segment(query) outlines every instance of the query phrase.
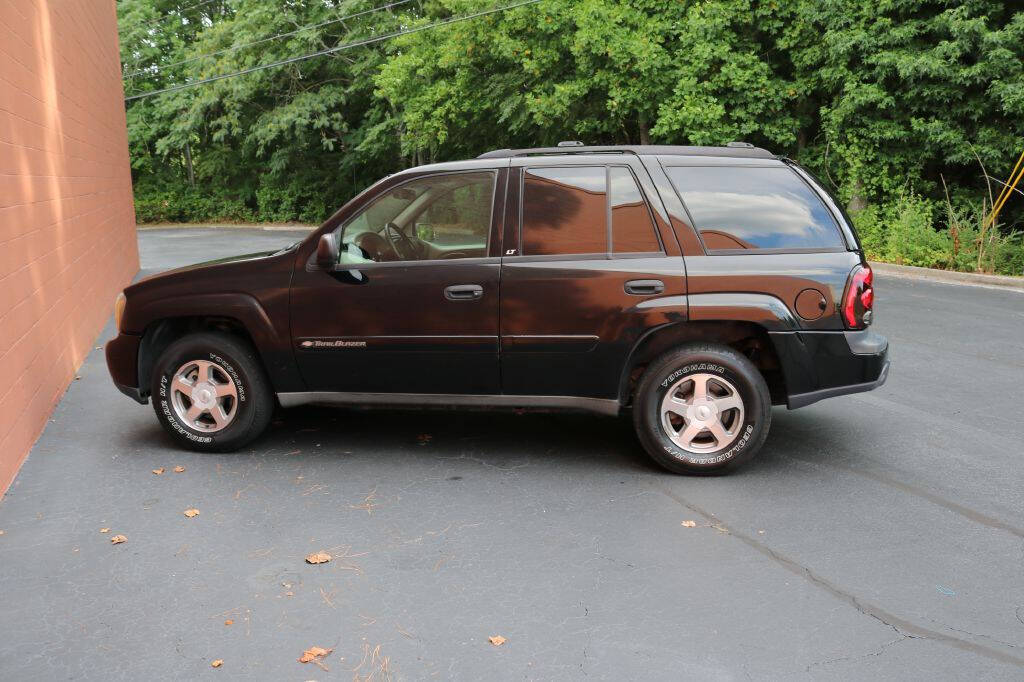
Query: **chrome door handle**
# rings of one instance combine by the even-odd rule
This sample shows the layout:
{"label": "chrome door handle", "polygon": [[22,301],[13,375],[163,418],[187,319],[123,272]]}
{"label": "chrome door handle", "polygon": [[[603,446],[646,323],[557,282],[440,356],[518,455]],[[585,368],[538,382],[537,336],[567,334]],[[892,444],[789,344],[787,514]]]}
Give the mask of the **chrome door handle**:
{"label": "chrome door handle", "polygon": [[453,285],[449,286],[444,289],[444,295],[447,300],[454,301],[469,301],[481,299],[483,295],[483,286],[472,284],[464,284],[462,285]]}
{"label": "chrome door handle", "polygon": [[649,279],[651,280],[630,280],[625,283],[624,290],[627,294],[634,295],[653,295],[663,293],[665,288],[664,283],[660,280]]}

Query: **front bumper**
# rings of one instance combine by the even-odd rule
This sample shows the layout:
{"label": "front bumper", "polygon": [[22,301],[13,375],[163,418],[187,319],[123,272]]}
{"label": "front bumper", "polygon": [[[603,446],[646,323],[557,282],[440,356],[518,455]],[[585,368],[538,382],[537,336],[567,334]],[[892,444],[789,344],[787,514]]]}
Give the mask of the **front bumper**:
{"label": "front bumper", "polygon": [[147,404],[148,400],[142,393],[138,379],[138,355],[141,337],[135,335],[122,333],[105,344],[105,355],[109,372],[115,385],[121,392],[142,404]]}
{"label": "front bumper", "polygon": [[770,332],[783,371],[787,391],[786,404],[789,409],[795,409],[809,405],[826,398],[873,390],[885,383],[889,372],[888,343],[885,337],[869,330],[838,332]]}

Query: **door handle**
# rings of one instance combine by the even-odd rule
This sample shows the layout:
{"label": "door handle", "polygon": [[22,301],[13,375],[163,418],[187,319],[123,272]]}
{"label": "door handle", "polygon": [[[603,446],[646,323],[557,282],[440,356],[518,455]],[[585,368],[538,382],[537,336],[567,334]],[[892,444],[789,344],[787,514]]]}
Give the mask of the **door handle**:
{"label": "door handle", "polygon": [[444,289],[444,295],[447,300],[454,301],[469,301],[481,299],[483,295],[483,286],[472,284],[464,284],[462,285],[453,285],[449,286]]}
{"label": "door handle", "polygon": [[653,295],[663,293],[665,288],[664,283],[660,280],[649,279],[647,280],[630,280],[624,283],[624,290],[627,294],[634,295]]}

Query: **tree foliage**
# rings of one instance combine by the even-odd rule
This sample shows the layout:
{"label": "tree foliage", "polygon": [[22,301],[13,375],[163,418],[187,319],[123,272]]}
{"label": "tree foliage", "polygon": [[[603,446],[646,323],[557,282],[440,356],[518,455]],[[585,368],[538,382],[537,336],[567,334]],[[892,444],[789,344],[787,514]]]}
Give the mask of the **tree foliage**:
{"label": "tree foliage", "polygon": [[[947,213],[943,179],[957,208],[989,201],[983,171],[1004,180],[1024,146],[1024,12],[1014,3],[991,0],[545,0],[540,3],[404,35],[310,59],[128,102],[132,162],[141,218],[319,220],[378,177],[409,165],[472,156],[494,147],[547,145],[567,138],[596,143],[722,144],[740,138],[794,158],[821,175],[852,208],[892,206],[912,195],[928,205],[926,220],[940,224]],[[128,96],[430,24],[506,4],[500,0],[417,0],[370,12],[385,0],[162,0],[118,0],[122,57]],[[1005,230],[1021,220],[1024,197],[1016,196],[1004,214]]]}

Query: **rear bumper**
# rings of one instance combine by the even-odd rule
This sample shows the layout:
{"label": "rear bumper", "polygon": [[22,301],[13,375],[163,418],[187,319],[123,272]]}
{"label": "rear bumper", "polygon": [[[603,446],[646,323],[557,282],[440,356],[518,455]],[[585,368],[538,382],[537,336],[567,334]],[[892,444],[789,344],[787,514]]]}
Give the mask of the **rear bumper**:
{"label": "rear bumper", "polygon": [[888,343],[885,337],[869,330],[840,332],[782,332],[770,333],[784,374],[787,392],[786,404],[789,409],[795,409],[809,405],[826,398],[873,390],[885,383],[889,372]]}
{"label": "rear bumper", "polygon": [[121,392],[142,404],[147,404],[147,399],[142,394],[138,379],[138,353],[141,340],[140,336],[122,333],[108,342],[105,347],[105,353],[108,370],[115,385]]}

